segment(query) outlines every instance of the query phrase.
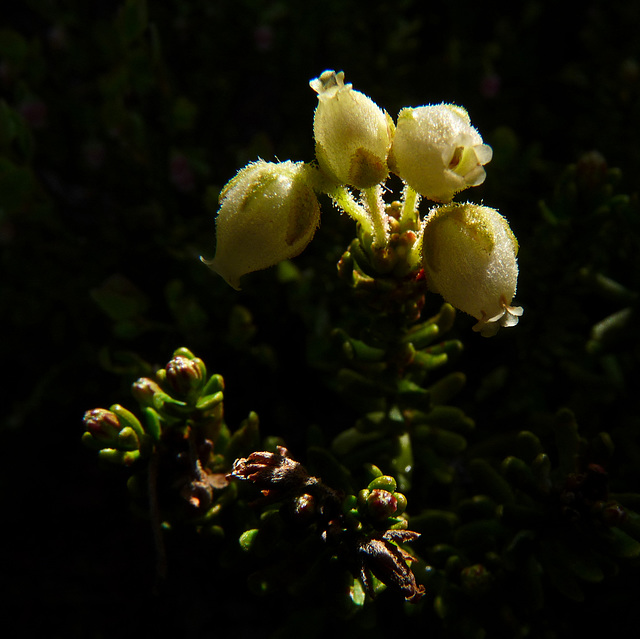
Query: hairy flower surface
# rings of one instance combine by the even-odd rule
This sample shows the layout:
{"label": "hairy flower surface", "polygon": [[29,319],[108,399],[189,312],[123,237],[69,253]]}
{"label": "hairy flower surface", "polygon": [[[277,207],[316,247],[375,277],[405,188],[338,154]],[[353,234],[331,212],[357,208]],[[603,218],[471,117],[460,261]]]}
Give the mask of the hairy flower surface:
{"label": "hairy flower surface", "polygon": [[351,84],[344,84],[344,73],[329,70],[324,72],[317,78],[310,81],[310,85],[318,94],[318,103],[314,117],[314,133],[316,144],[316,156],[323,171],[340,183],[347,184],[360,189],[369,188],[385,180],[388,175],[387,157],[391,146],[393,123],[390,117],[367,96],[353,89]]}
{"label": "hairy flower surface", "polygon": [[494,209],[469,203],[448,205],[434,209],[425,220],[423,234],[423,263],[429,287],[432,291],[440,293],[447,302],[478,319],[478,323],[472,328],[485,336],[493,335],[502,326],[515,326],[523,312],[523,308],[510,306],[516,290],[518,270],[516,257],[519,246],[506,220]]}
{"label": "hairy flower surface", "polygon": [[267,268],[299,254],[310,242],[319,224],[320,208],[316,195],[305,179],[306,167],[302,162],[295,163],[290,161],[275,163],[259,160],[244,167],[223,189],[220,195],[220,207],[216,220],[217,247],[214,260],[202,260],[219,274],[235,289],[239,289],[239,280],[244,274]]}
{"label": "hairy flower surface", "polygon": [[464,108],[447,104],[409,108],[400,110],[389,161],[391,170],[402,178],[413,189],[428,199],[444,203],[450,202],[455,194],[469,187],[482,184],[485,179],[484,165],[492,159],[492,148],[484,143],[477,130],[471,126],[469,115]]}

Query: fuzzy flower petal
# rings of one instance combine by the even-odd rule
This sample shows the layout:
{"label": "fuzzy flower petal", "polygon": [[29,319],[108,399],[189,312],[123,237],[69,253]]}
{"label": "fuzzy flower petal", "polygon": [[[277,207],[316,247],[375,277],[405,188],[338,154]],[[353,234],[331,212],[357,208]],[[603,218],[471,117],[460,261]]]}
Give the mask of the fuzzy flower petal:
{"label": "fuzzy flower petal", "polygon": [[450,202],[455,194],[471,186],[481,185],[485,178],[484,166],[492,159],[492,148],[485,144],[477,130],[471,126],[470,119],[465,109],[454,105],[441,104],[401,109],[389,159],[390,168],[416,191],[431,200],[444,203]]}
{"label": "fuzzy flower petal", "polygon": [[310,85],[318,94],[318,103],[314,117],[314,133],[316,144],[316,155],[322,170],[340,184],[347,184],[359,189],[370,188],[385,180],[388,175],[387,157],[390,149],[393,130],[393,123],[390,117],[367,96],[352,89],[352,84],[344,84],[344,73],[327,70],[315,79],[310,81]]}
{"label": "fuzzy flower petal", "polygon": [[505,218],[492,208],[467,203],[447,205],[435,208],[424,221],[422,243],[423,263],[429,287],[433,291],[441,294],[448,303],[479,320],[473,329],[486,337],[495,334],[500,326],[515,326],[523,312],[523,308],[510,306],[516,290],[518,271],[516,256],[518,249],[518,244]]}
{"label": "fuzzy flower petal", "polygon": [[234,288],[239,289],[239,280],[243,274],[267,268],[301,253],[311,240],[319,224],[320,208],[316,195],[305,179],[307,167],[302,163],[284,162],[272,163],[259,160],[244,167],[223,189],[220,196],[220,207],[216,220],[217,247],[214,260],[202,260],[219,274]]}

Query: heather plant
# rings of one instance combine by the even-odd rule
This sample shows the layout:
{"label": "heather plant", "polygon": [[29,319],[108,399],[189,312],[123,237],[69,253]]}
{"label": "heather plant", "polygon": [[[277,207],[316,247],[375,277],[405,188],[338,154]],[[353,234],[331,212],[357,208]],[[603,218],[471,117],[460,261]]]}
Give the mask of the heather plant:
{"label": "heather plant", "polygon": [[75,636],[387,637],[399,633],[448,639],[494,637],[574,638],[604,623],[608,631],[632,635],[638,626],[640,507],[637,314],[640,285],[640,218],[636,191],[638,83],[637,6],[617,0],[573,13],[568,26],[550,4],[529,2],[500,11],[470,4],[308,2],[300,12],[290,3],[121,0],[109,3],[25,1],[15,5],[0,29],[0,301],[5,328],[1,464],[7,539],[3,561],[8,634],[20,637],[30,623],[45,619],[48,634]]}
{"label": "heather plant", "polygon": [[[286,432],[264,437],[255,411],[235,427],[226,423],[223,405],[232,388],[186,347],[177,349],[165,367],[137,380],[131,388],[139,406],[137,415],[118,405],[86,412],[84,441],[103,459],[130,468],[129,488],[140,509],[147,512],[154,529],[160,579],[166,576],[164,537],[178,526],[189,526],[252,558],[247,587],[258,596],[303,596],[302,609],[321,605],[356,627],[393,597],[416,609],[405,613],[432,627],[437,619],[451,636],[479,637],[528,627],[545,607],[550,591],[575,602],[584,599],[584,587],[600,583],[640,555],[640,516],[634,511],[639,496],[612,492],[606,470],[615,450],[607,431],[585,440],[571,411],[560,412],[553,427],[553,444],[515,425],[496,459],[479,453],[492,442],[476,431],[473,418],[452,402],[465,384],[465,375],[449,370],[463,346],[461,339],[448,336],[455,322],[456,308],[476,318],[472,329],[487,338],[518,323],[524,309],[512,305],[516,289],[518,244],[504,216],[488,206],[452,200],[461,191],[483,183],[492,153],[462,107],[442,104],[401,110],[397,123],[368,97],[344,83],[343,72],[326,71],[309,83],[319,96],[314,121],[316,158],[314,162],[254,160],[222,188],[217,216],[215,257],[200,259],[235,289],[252,286],[251,273],[284,264],[295,273],[295,258],[311,242],[324,216],[340,211],[355,221],[355,236],[338,259],[334,286],[341,299],[319,341],[324,342],[313,364],[331,375],[329,387],[316,389],[327,403],[331,392],[353,409],[353,423],[337,431],[333,424],[312,421],[297,426],[306,430],[306,445],[291,453]],[[446,301],[435,315],[424,318],[426,299],[439,293]],[[401,199],[393,199],[386,184],[393,173],[402,185]],[[305,303],[313,314],[315,290],[306,291]]]}

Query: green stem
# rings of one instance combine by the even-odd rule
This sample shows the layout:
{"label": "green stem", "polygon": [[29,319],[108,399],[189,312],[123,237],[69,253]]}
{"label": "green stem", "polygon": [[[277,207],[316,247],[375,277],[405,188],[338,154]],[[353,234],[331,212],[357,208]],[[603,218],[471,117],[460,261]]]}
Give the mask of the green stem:
{"label": "green stem", "polygon": [[423,229],[421,228],[416,234],[416,238],[408,252],[405,261],[408,266],[408,272],[417,268],[422,263],[422,233]]}
{"label": "green stem", "polygon": [[424,227],[420,220],[418,209],[421,196],[406,183],[403,191],[402,208],[399,222],[401,231],[411,231],[415,232],[416,237],[413,243],[410,247],[405,259],[409,271],[416,269],[420,264],[422,260],[422,238]]}
{"label": "green stem", "polygon": [[350,191],[345,186],[341,186],[327,193],[338,207],[340,208],[361,225],[366,234],[374,236],[374,225],[370,215],[366,209],[355,201]]}
{"label": "green stem", "polygon": [[405,184],[403,195],[403,203],[400,220],[400,226],[402,230],[417,230],[419,224],[419,220],[417,212],[417,208],[420,200],[419,194],[407,184]]}
{"label": "green stem", "polygon": [[381,195],[381,189],[380,185],[361,190],[368,210],[373,227],[372,238],[372,248],[377,249],[385,247],[388,241],[387,232],[388,227],[384,205]]}

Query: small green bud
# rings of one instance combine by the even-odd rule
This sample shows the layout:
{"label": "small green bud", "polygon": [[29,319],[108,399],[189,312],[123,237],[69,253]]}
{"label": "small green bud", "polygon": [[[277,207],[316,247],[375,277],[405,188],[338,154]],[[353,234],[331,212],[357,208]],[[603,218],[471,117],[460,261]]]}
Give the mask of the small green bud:
{"label": "small green bud", "polygon": [[210,395],[205,395],[200,398],[196,404],[196,408],[201,411],[210,411],[219,405],[223,401],[224,397],[223,392],[219,391],[218,392]]}
{"label": "small green bud", "polygon": [[140,446],[140,442],[136,433],[132,428],[127,426],[120,431],[118,438],[118,442],[117,447],[119,450],[128,451],[138,450]]}
{"label": "small green bud", "polygon": [[244,551],[248,551],[252,550],[258,541],[259,535],[259,529],[251,529],[242,533],[239,538],[239,543],[241,547]]}
{"label": "small green bud", "polygon": [[284,162],[272,163],[259,160],[244,167],[223,189],[220,195],[220,207],[216,220],[217,247],[214,260],[201,259],[236,289],[240,289],[239,281],[244,274],[268,268],[284,260],[297,256],[310,242],[319,224],[320,208],[316,195],[306,181],[307,167],[302,163]]}
{"label": "small green bud", "polygon": [[118,450],[111,448],[106,448],[98,452],[99,458],[112,463],[125,466],[130,466],[140,458],[140,451],[138,450],[128,451]]}
{"label": "small green bud", "polygon": [[398,516],[402,514],[406,510],[407,504],[407,498],[403,493],[395,492],[394,491],[393,495],[396,500],[396,510],[395,515]]}
{"label": "small green bud", "polygon": [[115,413],[109,410],[99,408],[85,412],[83,420],[84,425],[91,437],[99,442],[107,444],[113,443],[117,440],[121,427],[120,421]]}
{"label": "small green bud", "polygon": [[143,427],[135,415],[118,404],[113,404],[109,410],[101,409],[94,409],[86,412],[83,421],[86,431],[82,437],[82,441],[90,447],[98,450],[100,457],[119,463],[129,464],[139,457],[141,447],[145,436]]}
{"label": "small green bud", "polygon": [[444,203],[450,202],[455,194],[469,187],[483,184],[486,175],[483,166],[492,159],[492,148],[483,143],[481,136],[471,124],[468,113],[464,108],[448,104],[441,104],[410,108],[404,108],[400,112],[389,160],[392,171],[401,177],[412,189],[431,200]]}
{"label": "small green bud", "polygon": [[141,406],[154,406],[153,399],[155,393],[163,391],[158,384],[153,380],[149,378],[139,378],[132,386],[132,393],[135,399],[139,402]]}
{"label": "small green bud", "polygon": [[518,249],[518,244],[506,220],[494,209],[469,203],[449,205],[435,208],[424,221],[422,250],[424,267],[429,288],[438,293],[450,304],[476,318],[479,322],[472,328],[485,336],[495,335],[500,326],[515,326],[523,312],[523,308],[510,306],[516,290],[518,271],[516,256]]}
{"label": "small green bud", "polygon": [[392,493],[396,491],[397,487],[396,481],[393,477],[386,475],[382,475],[377,477],[370,482],[367,488],[372,491],[378,489],[386,490]]}
{"label": "small green bud", "polygon": [[144,433],[144,430],[138,418],[132,413],[119,404],[114,404],[110,406],[110,410],[117,416],[122,429],[127,427],[132,429],[138,437],[143,437]]}
{"label": "small green bud", "polygon": [[393,132],[393,123],[390,117],[367,96],[353,89],[351,84],[344,84],[344,73],[327,70],[318,77],[310,81],[311,88],[318,93],[318,103],[314,117],[314,135],[316,143],[316,156],[322,170],[341,184],[347,184],[359,189],[370,188],[384,181],[388,175],[387,157],[390,149]]}
{"label": "small green bud", "polygon": [[[185,347],[178,347],[173,353],[172,357],[179,357],[177,356],[185,357],[188,359],[197,359],[195,355],[194,355],[192,351]],[[203,368],[203,374],[207,373],[206,372],[203,361],[200,366]]]}
{"label": "small green bud", "polygon": [[201,385],[203,381],[203,372],[198,359],[189,359],[182,356],[178,356],[169,361],[165,368],[166,372],[166,380],[170,387],[180,396],[184,396]]}
{"label": "small green bud", "polygon": [[162,431],[162,421],[159,414],[154,408],[145,406],[141,409],[144,416],[145,426],[145,432],[152,437],[155,441],[159,441]]}

